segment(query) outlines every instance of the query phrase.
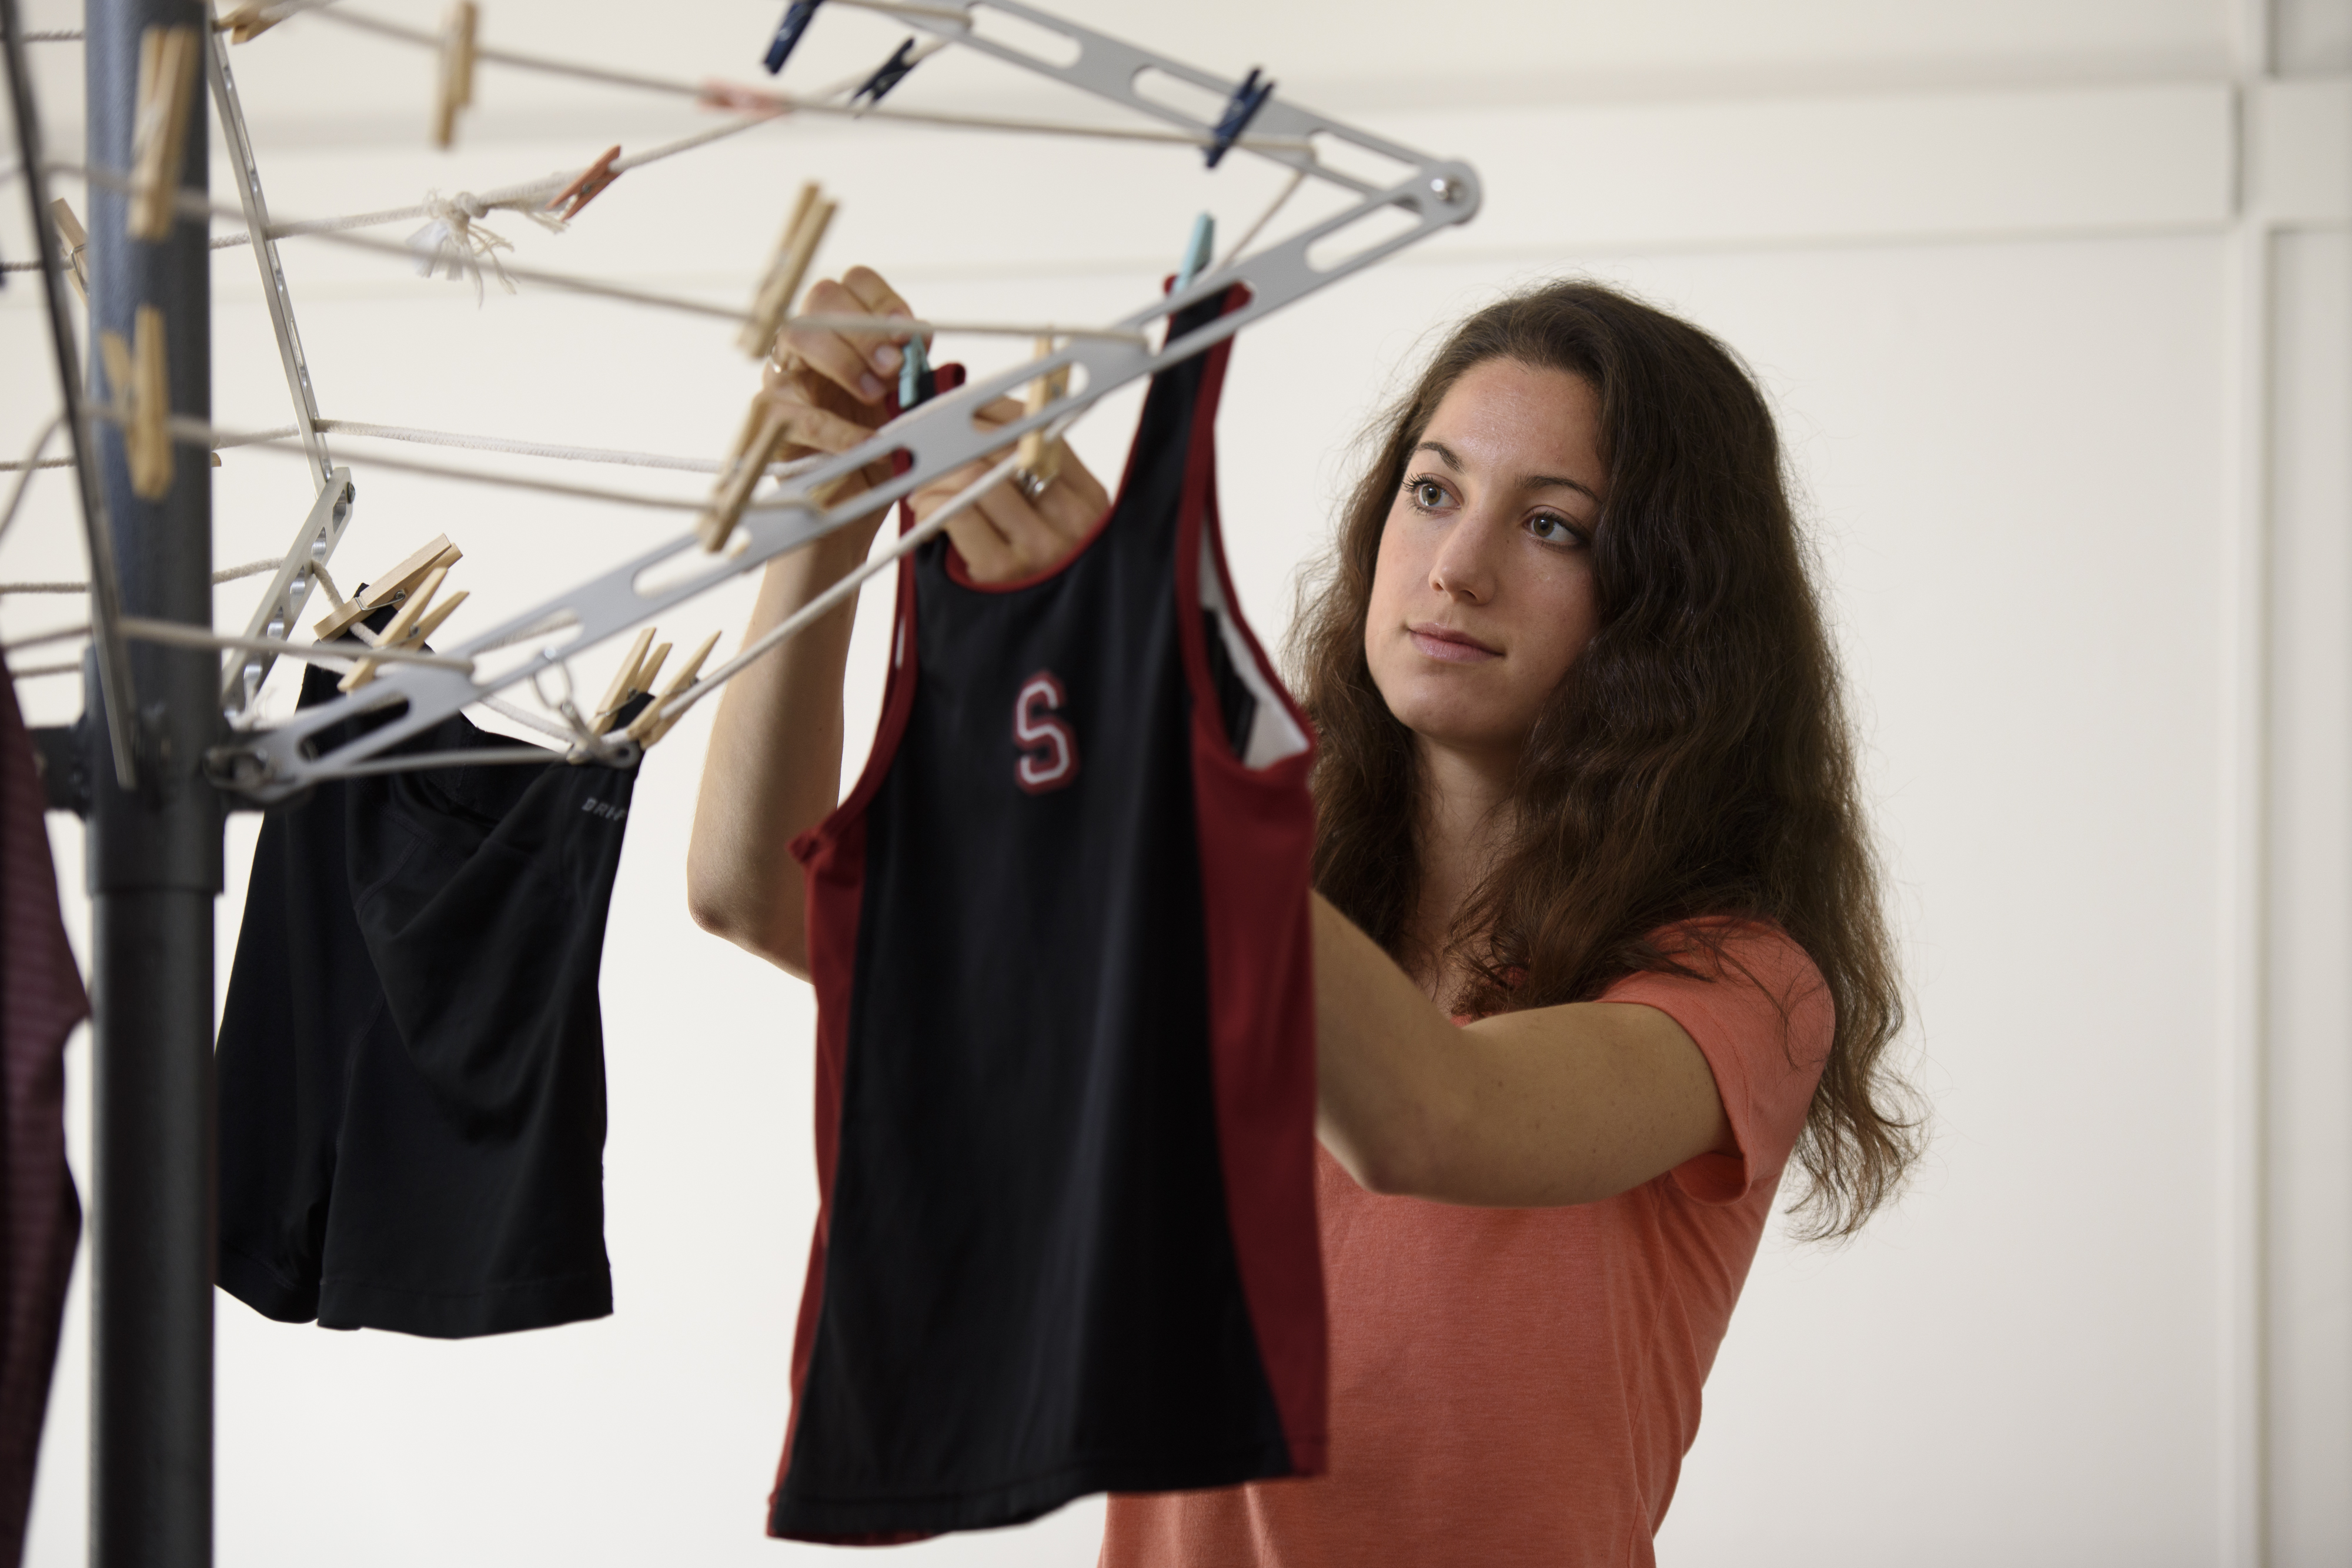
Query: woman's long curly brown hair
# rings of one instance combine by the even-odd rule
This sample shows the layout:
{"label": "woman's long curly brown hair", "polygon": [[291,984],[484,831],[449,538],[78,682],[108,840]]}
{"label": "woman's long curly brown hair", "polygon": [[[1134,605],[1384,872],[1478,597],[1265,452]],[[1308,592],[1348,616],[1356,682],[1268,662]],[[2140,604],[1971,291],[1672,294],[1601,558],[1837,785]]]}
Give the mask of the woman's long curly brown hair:
{"label": "woman's long curly brown hair", "polygon": [[[1904,1019],[1901,993],[1857,790],[1840,677],[1787,490],[1776,427],[1759,389],[1736,357],[1710,335],[1624,295],[1589,282],[1563,280],[1528,290],[1475,313],[1447,339],[1408,394],[1367,432],[1370,460],[1346,505],[1329,569],[1305,599],[1291,648],[1305,706],[1318,727],[1317,886],[1409,968],[1440,966],[1470,976],[1452,1007],[1476,1012],[1584,1001],[1634,971],[1694,972],[1652,937],[1676,922],[1727,915],[1774,923],[1802,946],[1824,977],[1836,1013],[1833,1042],[1796,1153],[1811,1181],[1793,1208],[1808,1238],[1849,1236],[1895,1191],[1917,1152],[1919,1123],[1884,1055]],[[1379,542],[1411,454],[1446,392],[1472,367],[1498,358],[1578,375],[1596,389],[1608,493],[1591,544],[1600,624],[1529,734],[1501,849],[1435,951],[1416,950],[1422,803],[1416,746],[1373,684],[1364,647]]]}

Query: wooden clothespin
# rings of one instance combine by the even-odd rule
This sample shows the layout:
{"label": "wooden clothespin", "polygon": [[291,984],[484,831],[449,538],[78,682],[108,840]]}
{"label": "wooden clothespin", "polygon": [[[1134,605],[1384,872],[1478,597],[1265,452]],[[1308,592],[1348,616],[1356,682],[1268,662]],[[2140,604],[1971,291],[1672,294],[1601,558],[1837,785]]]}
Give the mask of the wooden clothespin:
{"label": "wooden clothespin", "polygon": [[314,625],[320,640],[328,642],[357,625],[362,635],[367,629],[358,624],[379,608],[408,599],[415,588],[436,569],[446,569],[463,559],[463,552],[444,536],[436,536],[393,568],[382,580],[365,585]]}
{"label": "wooden clothespin", "polygon": [[[1058,442],[1049,443],[1044,426],[1023,434],[1017,448],[1018,471],[1024,476],[1033,494],[1039,491],[1057,475],[1062,447]],[[1071,367],[1065,365],[1029,382],[1024,399],[1026,413],[1036,414],[1067,393]],[[1054,352],[1055,343],[1051,336],[1035,339],[1035,357],[1042,359]]]}
{"label": "wooden clothespin", "polygon": [[770,267],[756,295],[745,326],[739,334],[739,346],[752,359],[765,359],[834,215],[837,204],[822,198],[819,185],[813,181],[803,185]]}
{"label": "wooden clothespin", "polygon": [[[648,650],[656,634],[655,627],[648,625],[641,629],[630,646],[592,716],[592,727],[597,735],[605,734],[634,692],[643,689],[639,673],[646,662]],[[669,645],[664,643],[663,651],[665,657]]]}
{"label": "wooden clothespin", "polygon": [[51,204],[52,220],[58,232],[66,252],[69,277],[78,295],[86,304],[88,299],[87,233],[65,197],[56,197]]}
{"label": "wooden clothespin", "polygon": [[[437,565],[432,568],[406,599],[377,643],[379,647],[396,648],[410,640],[436,593],[446,580],[450,566]],[[339,682],[338,689],[348,694],[373,681],[379,666],[378,660],[365,657]]]}
{"label": "wooden clothespin", "polygon": [[460,591],[434,608],[418,622],[404,641],[410,645],[422,645],[469,597],[469,591]]}
{"label": "wooden clothespin", "polygon": [[432,142],[443,150],[453,146],[457,112],[472,104],[478,15],[476,0],[454,0],[445,17],[440,36],[436,102]]}
{"label": "wooden clothespin", "polygon": [[169,428],[170,401],[163,315],[157,307],[142,304],[135,313],[132,342],[127,346],[120,333],[110,330],[100,332],[100,349],[108,380],[110,402],[122,428],[126,459],[134,495],[145,499],[160,499],[169,494],[173,477],[173,450]]}
{"label": "wooden clothespin", "polygon": [[[789,406],[761,392],[754,399],[728,468],[720,475],[709,505],[697,524],[706,549],[714,553],[724,548],[761,477],[764,476],[784,437],[789,423]],[[836,477],[809,491],[807,499],[820,507],[832,506],[835,497],[856,478],[855,473]]]}
{"label": "wooden clothespin", "polygon": [[260,0],[247,0],[222,16],[216,25],[217,30],[230,32],[232,43],[240,45],[248,42],[283,19],[283,16],[264,16],[265,7]]}
{"label": "wooden clothespin", "polygon": [[1276,83],[1270,78],[1261,82],[1259,69],[1254,67],[1234,91],[1213,131],[1212,142],[1204,151],[1206,166],[1214,170],[1223,157],[1242,136],[1274,89]]}
{"label": "wooden clothespin", "polygon": [[173,227],[201,44],[196,28],[151,26],[142,31],[134,120],[131,190],[126,231],[131,237],[152,242],[167,238]]}
{"label": "wooden clothespin", "polygon": [[706,638],[656,701],[634,720],[624,733],[646,749],[664,737],[684,716],[665,714],[666,705],[695,685],[701,668],[719,640],[719,632],[714,632]]}
{"label": "wooden clothespin", "polygon": [[785,434],[789,414],[785,406],[762,393],[754,399],[728,467],[721,473],[710,503],[697,526],[706,549],[714,552],[723,549],[758,483],[763,476]]}
{"label": "wooden clothespin", "polygon": [[772,77],[781,72],[813,19],[822,0],[792,0],[772,40],[763,60],[764,68]]}
{"label": "wooden clothespin", "polygon": [[863,99],[867,108],[877,105],[910,73],[920,57],[912,56],[917,40],[910,35],[876,72],[853,93],[849,101],[854,107]]}
{"label": "wooden clothespin", "polygon": [[565,209],[558,215],[567,221],[572,218],[599,193],[619,177],[611,167],[622,151],[618,144],[608,149],[573,181],[547,203],[544,210],[551,211],[561,205]]}

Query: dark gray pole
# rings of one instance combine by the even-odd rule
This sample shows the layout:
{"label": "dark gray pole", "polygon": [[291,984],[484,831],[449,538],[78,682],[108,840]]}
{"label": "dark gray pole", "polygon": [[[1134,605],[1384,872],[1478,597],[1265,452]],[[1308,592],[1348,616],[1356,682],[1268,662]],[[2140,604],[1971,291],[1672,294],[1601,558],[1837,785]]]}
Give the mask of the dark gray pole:
{"label": "dark gray pole", "polygon": [[[222,727],[216,655],[134,643],[131,672],[139,700],[139,789],[124,791],[106,768],[93,768],[88,844],[95,1030],[91,1561],[98,1568],[206,1568],[212,1547],[214,1184],[212,1044],[214,1007],[213,904],[222,886],[221,805],[202,774],[203,755]],[[132,343],[137,307],[152,304],[163,313],[173,412],[210,421],[208,225],[183,217],[160,242],[130,238],[124,194],[92,183],[89,225],[92,337],[110,329]],[[212,625],[210,470],[203,445],[178,445],[168,495],[151,501],[132,493],[121,428],[100,423],[96,446],[125,614]],[[106,171],[131,171],[142,34],[150,27],[206,28],[207,12],[193,0],[87,0],[88,160]],[[207,188],[202,75],[190,96],[181,186],[199,193]],[[85,682],[93,709],[102,694]]]}

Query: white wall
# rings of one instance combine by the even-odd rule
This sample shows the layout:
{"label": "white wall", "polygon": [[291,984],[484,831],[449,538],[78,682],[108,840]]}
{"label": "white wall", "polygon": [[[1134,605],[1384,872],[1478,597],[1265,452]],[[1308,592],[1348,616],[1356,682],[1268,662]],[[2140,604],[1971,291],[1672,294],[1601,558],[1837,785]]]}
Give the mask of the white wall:
{"label": "white wall", "polygon": [[[1912,1196],[1841,1251],[1767,1243],[1708,1389],[1708,1415],[1659,1547],[1665,1563],[2336,1563],[2352,1558],[2352,1087],[2344,955],[2352,937],[2352,0],[2243,9],[2210,0],[2014,0],[1964,8],[1811,0],[1279,7],[1068,0],[1073,16],[1218,69],[1263,63],[1303,101],[1481,168],[1488,205],[1475,224],[1254,329],[1236,348],[1220,436],[1230,543],[1246,611],[1278,635],[1294,571],[1323,538],[1349,436],[1440,323],[1515,283],[1575,270],[1623,284],[1717,331],[1748,357],[1775,398],[1819,543],[1855,690],[1916,1011],[1910,1048],[1937,1135]],[[678,871],[707,716],[697,714],[646,767],[606,951],[612,1320],[457,1345],[277,1325],[220,1298],[219,1554],[238,1564],[814,1560],[758,1533],[783,1418],[790,1328],[812,1212],[806,993],[687,923]],[[938,315],[1105,319],[1143,298],[1203,204],[1235,231],[1276,182],[1242,160],[1210,177],[1185,153],[790,122],[623,179],[563,237],[496,219],[527,264],[740,300],[800,178],[820,175],[845,203],[826,259],[871,259]],[[712,455],[732,434],[750,378],[720,326],[531,290],[486,301],[377,258],[289,241],[287,260],[322,403],[331,417]],[[491,69],[458,152],[423,150],[426,65],[399,47],[301,19],[236,55],[274,205],[290,216],[359,210],[509,182],[693,127],[693,110]],[[373,469],[346,441],[362,495],[338,567],[348,582],[446,530],[485,616],[520,609],[670,520]],[[679,10],[490,0],[492,39],[678,75],[750,76],[773,4]],[[259,427],[289,417],[249,260],[216,257],[216,421]],[[78,1287],[45,1452],[30,1560],[63,1565],[81,1554],[87,1364]],[[294,460],[233,451],[216,475],[216,560],[278,552],[308,500]],[[49,406],[29,289],[0,295],[0,448],[18,446]],[[944,1563],[1090,1563],[1099,1505],[1083,1504],[1030,1529],[908,1549]],[[0,580],[79,575],[64,486],[47,479],[0,554]],[[907,100],[1058,112],[1055,98],[941,59],[901,89]],[[828,12],[808,76],[880,57],[889,28]],[[680,497],[683,477],[466,457],[461,462]],[[255,820],[237,818],[220,926],[225,982]],[[1088,460],[1116,468],[1131,395],[1080,428]],[[49,111],[70,143],[79,53],[51,45]],[[664,636],[741,625],[741,588],[689,607]],[[72,619],[71,601],[6,599],[6,636]],[[36,722],[71,716],[70,681],[22,687]],[[881,616],[868,605],[856,680],[870,713]],[[77,882],[79,828],[56,821],[60,868]],[[247,612],[248,583],[221,591],[224,623]]]}

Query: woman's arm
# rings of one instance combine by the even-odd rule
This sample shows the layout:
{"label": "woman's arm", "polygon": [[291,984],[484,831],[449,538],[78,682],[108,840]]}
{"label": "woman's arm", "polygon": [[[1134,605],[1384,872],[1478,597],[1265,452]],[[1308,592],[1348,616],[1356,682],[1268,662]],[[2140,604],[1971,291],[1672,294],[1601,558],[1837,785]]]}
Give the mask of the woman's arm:
{"label": "woman's arm", "polygon": [[[842,684],[856,612],[854,599],[737,674],[722,693],[700,786],[688,860],[688,910],[698,925],[804,978],[807,975],[804,877],[788,851],[792,840],[824,819],[837,802],[844,741]],[[853,449],[882,422],[887,378],[894,378],[907,335],[878,319],[874,332],[788,330],[767,377],[767,397],[790,414],[785,457]],[[1008,483],[946,527],[976,581],[1012,580],[1052,566],[1091,528],[1108,501],[1099,482],[1064,450],[1058,478],[1034,503]],[[754,639],[835,584],[865,559],[883,514],[879,511],[766,567],[745,642]],[[914,312],[877,273],[858,267],[812,287],[802,307],[803,313],[908,318]],[[911,497],[921,517],[984,472],[984,463],[945,476]],[[1001,423],[1019,415],[1019,404],[1001,402],[980,415]]]}
{"label": "woman's arm", "polygon": [[1731,1131],[1710,1068],[1691,1037],[1664,1012],[1642,1005],[1580,1003],[1504,1014],[1457,1029],[1385,952],[1318,894],[1314,906],[1319,1138],[1360,1184],[1375,1192],[1489,1207],[1550,1207],[1591,1202],[1627,1191],[1701,1154],[1734,1151]]}

